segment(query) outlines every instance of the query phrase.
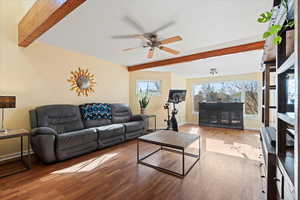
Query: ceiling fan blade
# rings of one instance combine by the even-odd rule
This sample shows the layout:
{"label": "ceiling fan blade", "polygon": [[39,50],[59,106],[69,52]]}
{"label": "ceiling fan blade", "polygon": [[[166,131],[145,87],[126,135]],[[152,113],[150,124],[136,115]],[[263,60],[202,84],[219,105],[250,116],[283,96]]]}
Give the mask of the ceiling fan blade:
{"label": "ceiling fan blade", "polygon": [[132,48],[123,49],[124,52],[134,50],[142,47],[141,45],[140,47],[136,47]]}
{"label": "ceiling fan blade", "polygon": [[144,36],[146,35],[138,35],[138,39],[139,38],[144,41],[146,42],[150,42],[150,40],[146,37]]}
{"label": "ceiling fan blade", "polygon": [[126,35],[116,35],[110,37],[113,39],[125,39],[136,38],[140,37],[140,34],[130,34]]}
{"label": "ceiling fan blade", "polygon": [[124,20],[138,31],[141,33],[144,33],[142,34],[146,33],[146,31],[143,27],[143,26],[140,25],[133,17],[129,16],[125,16],[124,19]]}
{"label": "ceiling fan blade", "polygon": [[176,50],[163,46],[161,46],[158,48],[169,53],[176,55],[178,55],[180,52]]}
{"label": "ceiling fan blade", "polygon": [[147,58],[151,59],[152,57],[153,59],[154,52],[154,48],[150,48],[148,52],[148,54]]}
{"label": "ceiling fan blade", "polygon": [[160,41],[160,44],[166,44],[175,42],[180,41],[183,39],[179,36],[175,36],[175,37],[168,38]]}
{"label": "ceiling fan blade", "polygon": [[167,23],[158,28],[151,33],[156,33],[165,29],[168,28],[168,27],[173,25],[174,23],[175,25],[175,21],[171,21]]}
{"label": "ceiling fan blade", "polygon": [[150,41],[145,35],[141,34],[132,34],[130,35],[119,35],[111,36],[112,39],[131,39],[138,38],[146,42],[150,42]]}

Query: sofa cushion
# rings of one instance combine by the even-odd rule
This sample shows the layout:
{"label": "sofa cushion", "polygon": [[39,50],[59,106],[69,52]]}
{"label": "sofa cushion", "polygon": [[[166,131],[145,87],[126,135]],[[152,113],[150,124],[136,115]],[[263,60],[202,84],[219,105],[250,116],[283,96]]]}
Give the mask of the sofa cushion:
{"label": "sofa cushion", "polygon": [[100,120],[91,120],[83,121],[83,125],[84,123],[85,128],[89,128],[103,126],[112,124],[111,120],[106,119],[102,119]]}
{"label": "sofa cushion", "polygon": [[98,127],[95,128],[97,131],[99,135],[99,139],[105,139],[114,137],[123,135],[124,137],[125,130],[123,125],[121,124],[114,124],[110,125]]}
{"label": "sofa cushion", "polygon": [[130,122],[124,123],[126,133],[131,132],[139,131],[140,130],[144,129],[145,126],[144,121],[132,121],[134,122]]}
{"label": "sofa cushion", "polygon": [[84,130],[74,131],[70,132],[58,135],[57,134],[56,141],[56,148],[59,150],[67,149],[68,148],[72,148],[79,145],[83,145],[89,143],[93,141],[97,141],[98,136],[97,135],[97,131],[94,129],[82,129]]}
{"label": "sofa cushion", "polygon": [[132,114],[130,108],[125,104],[113,104],[111,105],[112,109],[112,122],[115,123],[125,123],[130,121]]}
{"label": "sofa cushion", "polygon": [[80,111],[78,106],[70,105],[51,105],[47,106],[43,106],[36,109],[37,127],[49,127],[57,131],[58,134],[83,129],[84,127],[83,123],[82,123]]}
{"label": "sofa cushion", "polygon": [[98,143],[97,141],[94,141],[81,145],[76,146],[61,150],[57,150],[56,153],[57,160],[61,161],[67,159],[77,156],[87,153],[88,153],[97,149],[98,147]]}
{"label": "sofa cushion", "polygon": [[141,136],[145,133],[144,130],[142,130],[142,129],[137,131],[131,132],[126,132],[125,137],[126,142],[128,140],[130,140],[135,139]]}

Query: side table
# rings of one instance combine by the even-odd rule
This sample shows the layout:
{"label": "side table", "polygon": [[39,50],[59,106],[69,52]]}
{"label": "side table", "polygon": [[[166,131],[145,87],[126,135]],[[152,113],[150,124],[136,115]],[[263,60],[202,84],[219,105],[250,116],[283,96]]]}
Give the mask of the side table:
{"label": "side table", "polygon": [[[20,138],[20,143],[21,155],[20,159],[25,167],[25,168],[18,170],[14,171],[11,173],[3,175],[0,175],[0,179],[1,178],[8,176],[25,171],[31,169],[31,164],[30,145],[30,133],[28,130],[24,129],[11,129],[4,132],[0,132],[0,140],[15,138]],[[26,135],[28,139],[27,150],[27,163],[24,159],[23,150],[23,137],[26,137]]]}
{"label": "side table", "polygon": [[156,122],[156,115],[146,115],[146,117],[147,119],[152,118],[154,119],[154,129],[148,129],[147,132],[153,132],[157,130],[157,129],[156,125],[157,127]]}

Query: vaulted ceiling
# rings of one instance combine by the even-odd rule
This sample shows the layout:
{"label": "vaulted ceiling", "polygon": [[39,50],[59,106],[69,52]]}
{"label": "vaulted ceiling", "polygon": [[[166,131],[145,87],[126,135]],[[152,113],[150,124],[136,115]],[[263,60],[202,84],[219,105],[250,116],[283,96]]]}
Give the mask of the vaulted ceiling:
{"label": "vaulted ceiling", "polygon": [[[226,43],[230,44],[233,40],[242,43],[260,40],[262,34],[267,26],[258,24],[256,20],[257,16],[267,8],[271,8],[272,0],[213,0],[207,1],[191,0],[187,1],[177,0],[111,0],[107,1],[93,0],[88,0],[42,36],[39,40],[50,44],[70,50],[83,53],[123,65],[132,65],[150,61],[146,58],[147,50],[143,48],[128,52],[123,52],[122,49],[139,46],[143,43],[138,39],[119,39],[115,37],[119,35],[138,34],[153,31],[165,25],[172,24],[168,27],[158,32],[159,37],[163,39],[172,36],[180,35],[184,40],[167,46],[180,51],[182,56]],[[175,57],[159,50],[151,61],[167,58]],[[236,59],[245,62],[245,59]],[[248,58],[253,58],[253,55]]]}
{"label": "vaulted ceiling", "polygon": [[260,71],[260,64],[263,53],[262,50],[254,50],[256,51],[242,52],[244,53],[233,54],[205,59],[192,61],[193,62],[188,62],[172,65],[144,70],[145,71],[173,72],[175,74],[189,78],[206,77],[211,76],[210,71],[211,68],[216,68],[218,73],[214,76],[238,74],[242,74],[256,72]]}

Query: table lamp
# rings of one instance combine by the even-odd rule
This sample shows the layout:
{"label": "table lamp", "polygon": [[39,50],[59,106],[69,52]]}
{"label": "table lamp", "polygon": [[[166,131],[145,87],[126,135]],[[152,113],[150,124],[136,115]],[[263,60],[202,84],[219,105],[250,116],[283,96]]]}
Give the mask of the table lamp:
{"label": "table lamp", "polygon": [[0,132],[6,132],[7,130],[8,129],[4,129],[4,109],[9,108],[15,108],[16,106],[16,97],[14,96],[0,96],[0,108],[2,108],[2,123],[1,127]]}

